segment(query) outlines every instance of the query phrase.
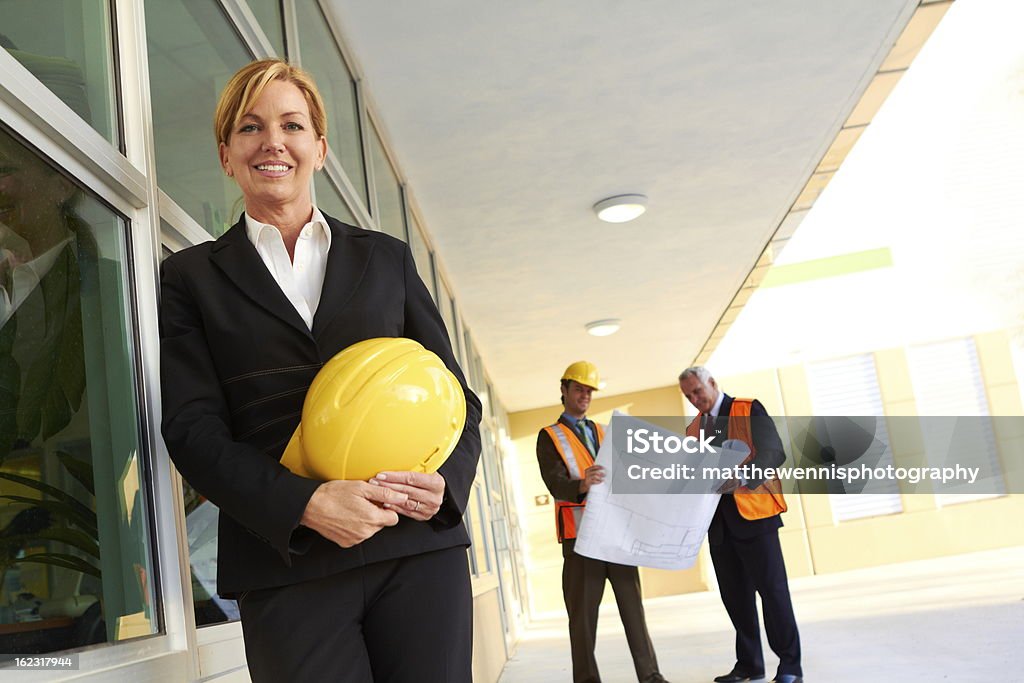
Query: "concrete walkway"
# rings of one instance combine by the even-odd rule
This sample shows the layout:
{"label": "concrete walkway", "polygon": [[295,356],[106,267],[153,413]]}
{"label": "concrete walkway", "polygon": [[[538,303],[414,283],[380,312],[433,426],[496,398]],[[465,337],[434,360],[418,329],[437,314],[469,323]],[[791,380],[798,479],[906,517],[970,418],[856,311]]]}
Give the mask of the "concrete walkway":
{"label": "concrete walkway", "polygon": [[[790,581],[803,649],[805,679],[811,683],[942,682],[1024,681],[1020,653],[1024,647],[1024,549],[1019,547],[798,579]],[[734,661],[733,632],[717,593],[704,593],[653,599],[645,602],[649,626],[663,674],[671,683],[704,683],[729,670]],[[530,623],[499,683],[564,683],[572,681],[566,618],[552,617]],[[601,606],[597,655],[604,683],[629,683],[636,680],[614,601]],[[773,677],[777,660],[764,642],[768,680]]]}

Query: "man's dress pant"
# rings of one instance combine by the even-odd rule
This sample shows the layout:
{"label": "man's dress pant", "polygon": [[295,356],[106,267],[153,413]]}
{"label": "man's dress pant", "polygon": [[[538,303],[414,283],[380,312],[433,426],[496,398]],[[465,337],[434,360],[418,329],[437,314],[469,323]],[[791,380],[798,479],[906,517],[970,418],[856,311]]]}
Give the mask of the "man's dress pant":
{"label": "man's dress pant", "polygon": [[572,552],[573,541],[566,541],[570,546],[565,548],[562,580],[563,594],[569,619],[570,640],[574,683],[598,683],[600,679],[595,654],[597,623],[600,603],[607,579],[611,583],[638,679],[642,681],[658,671],[656,656],[646,625],[637,567],[612,563],[588,558]]}
{"label": "man's dress pant", "polygon": [[722,525],[722,538],[716,543],[713,539],[709,545],[723,603],[736,631],[736,645],[737,667],[742,671],[754,673],[765,672],[755,595],[760,593],[765,621],[765,630],[770,647],[780,658],[778,674],[802,675],[800,644],[777,528],[744,539],[731,533],[727,525]]}

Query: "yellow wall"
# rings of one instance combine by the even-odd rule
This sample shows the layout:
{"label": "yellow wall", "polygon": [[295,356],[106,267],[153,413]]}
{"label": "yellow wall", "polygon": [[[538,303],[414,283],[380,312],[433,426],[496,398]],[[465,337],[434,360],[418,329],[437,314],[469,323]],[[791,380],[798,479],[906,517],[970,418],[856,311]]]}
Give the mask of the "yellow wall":
{"label": "yellow wall", "polygon": [[[562,554],[555,536],[553,503],[540,475],[536,459],[536,440],[539,430],[557,420],[562,411],[561,405],[509,414],[510,435],[514,445],[520,479],[521,497],[527,508],[521,515],[531,614],[536,615],[551,612],[564,612],[561,588]],[[600,398],[596,393],[588,417],[607,424],[614,409],[638,416],[677,416],[682,414],[682,399],[676,385],[642,392]],[[709,573],[703,556],[693,568],[683,571],[669,571],[641,568],[641,579],[645,597],[651,597],[707,590]],[[547,504],[537,505],[534,499],[548,495]]]}
{"label": "yellow wall", "polygon": [[[1024,527],[1006,524],[1006,520],[1024,516],[1024,496],[1017,495],[940,507],[931,493],[903,494],[903,513],[841,522],[835,522],[827,495],[786,496],[791,503],[786,518],[787,534],[794,534],[797,520],[789,521],[801,506],[804,540],[791,538],[783,545],[790,575],[833,572],[862,567],[1024,544]],[[1008,336],[999,331],[974,337],[992,415],[1022,415],[1020,393],[1013,370]],[[914,416],[917,410],[904,348],[877,350],[874,356],[884,411],[887,416]],[[782,406],[771,406],[765,398],[771,395],[763,378],[764,401],[770,412],[798,416],[813,415],[803,366],[791,366],[777,371]],[[895,457],[904,464],[922,459],[924,453],[919,434],[911,434],[890,422],[890,436]],[[1002,452],[1020,452],[1024,433],[1002,433],[996,435]],[[719,381],[731,393],[734,382],[743,385],[748,376]],[[1021,490],[1022,482],[1008,481],[1008,490]],[[1006,468],[1007,472],[1019,474],[1019,468]]]}
{"label": "yellow wall", "polygon": [[475,596],[473,608],[473,680],[482,683],[491,683],[497,681],[508,658],[505,647],[498,593],[496,589]]}
{"label": "yellow wall", "polygon": [[[1024,544],[1024,524],[1007,524],[1007,520],[1024,519],[1024,494],[939,507],[932,494],[902,494],[903,513],[836,523],[827,495],[787,493],[788,512],[783,514],[784,527],[780,535],[789,575],[794,577]],[[554,536],[553,501],[537,506],[533,498],[548,495],[536,465],[535,448],[537,431],[557,419],[562,407],[556,406],[510,414],[510,426],[520,477],[519,485],[528,509],[522,513],[531,614],[564,611],[560,586],[562,555]],[[759,398],[772,415],[808,416],[813,414],[804,366],[792,366],[716,378],[722,390],[734,396]],[[1021,394],[1015,378],[1007,334],[995,331],[974,337],[992,415],[1022,415]],[[874,356],[886,416],[916,415],[916,404],[904,348],[876,350]],[[684,401],[675,385],[648,391],[594,399],[589,416],[606,423],[615,408],[636,416],[682,415]],[[713,580],[705,548],[695,568],[677,573],[641,568],[645,597],[651,597],[707,590]],[[1024,490],[1020,466],[1005,463],[1007,453],[1024,450],[1024,427],[1000,423],[997,439],[1011,491]],[[890,421],[890,437],[896,458],[905,464],[924,457],[920,434],[911,434]]]}

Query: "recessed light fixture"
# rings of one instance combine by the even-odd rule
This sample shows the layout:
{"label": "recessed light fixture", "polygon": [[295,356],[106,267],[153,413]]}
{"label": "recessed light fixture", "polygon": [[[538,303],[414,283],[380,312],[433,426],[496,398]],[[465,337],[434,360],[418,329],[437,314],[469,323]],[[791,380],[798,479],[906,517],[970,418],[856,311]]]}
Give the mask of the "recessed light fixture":
{"label": "recessed light fixture", "polygon": [[625,194],[604,199],[596,203],[593,208],[599,219],[613,223],[621,223],[630,221],[640,216],[646,211],[647,197],[639,194]]}
{"label": "recessed light fixture", "polygon": [[602,337],[609,336],[615,333],[620,329],[621,323],[621,319],[604,319],[590,322],[585,325],[587,332],[593,336]]}

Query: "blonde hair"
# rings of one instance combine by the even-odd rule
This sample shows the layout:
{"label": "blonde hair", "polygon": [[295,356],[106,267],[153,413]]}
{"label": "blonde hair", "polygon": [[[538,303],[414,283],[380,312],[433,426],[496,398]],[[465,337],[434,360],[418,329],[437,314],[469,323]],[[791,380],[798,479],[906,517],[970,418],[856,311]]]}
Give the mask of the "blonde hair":
{"label": "blonde hair", "polygon": [[319,137],[326,137],[327,127],[327,118],[322,98],[312,77],[308,72],[281,59],[272,58],[251,62],[237,71],[223,89],[214,114],[214,132],[218,143],[227,144],[234,129],[245,114],[260,96],[271,81],[278,80],[293,84],[301,91],[306,99],[314,132]]}

